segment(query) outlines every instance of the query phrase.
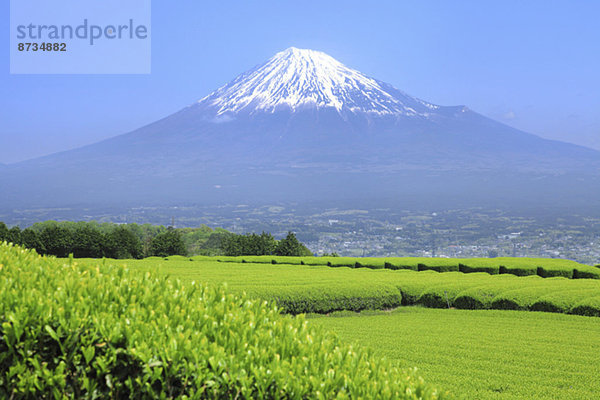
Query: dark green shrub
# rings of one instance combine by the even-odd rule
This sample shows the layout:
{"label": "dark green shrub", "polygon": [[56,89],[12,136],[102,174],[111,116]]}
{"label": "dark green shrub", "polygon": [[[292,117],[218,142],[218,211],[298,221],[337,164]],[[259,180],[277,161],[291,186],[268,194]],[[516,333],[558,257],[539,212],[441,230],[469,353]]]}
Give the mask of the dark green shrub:
{"label": "dark green shrub", "polygon": [[381,269],[385,268],[386,263],[384,259],[375,257],[358,257],[354,258],[355,262],[355,267],[358,268]]}
{"label": "dark green shrub", "polygon": [[600,279],[600,270],[596,271],[593,271],[595,267],[591,267],[588,269],[574,269],[573,272],[573,278],[576,279]]}
{"label": "dark green shrub", "polygon": [[357,266],[357,259],[352,257],[333,257],[328,260],[328,265],[334,267],[343,267],[356,268]]}
{"label": "dark green shrub", "polygon": [[532,267],[524,266],[519,267],[515,266],[508,266],[510,267],[505,267],[505,273],[514,275],[518,276],[522,276],[537,275],[537,267],[531,266]]}
{"label": "dark green shrub", "polygon": [[447,308],[451,300],[446,290],[441,289],[433,289],[425,292],[418,298],[417,303],[432,308]]}
{"label": "dark green shrub", "polygon": [[460,309],[469,309],[473,310],[478,309],[483,309],[487,308],[482,296],[475,293],[469,293],[467,294],[460,294],[455,298],[453,302],[453,306]]}
{"label": "dark green shrub", "polygon": [[570,311],[571,314],[581,315],[585,316],[589,316],[600,317],[600,297],[593,297],[585,300],[579,303],[573,307]]}
{"label": "dark green shrub", "polygon": [[412,291],[408,291],[401,288],[401,304],[404,306],[417,304],[418,300],[420,297],[420,293],[416,293]]}
{"label": "dark green shrub", "polygon": [[418,267],[418,271],[423,271],[430,270],[438,272],[455,272],[459,271],[459,267],[458,265],[454,265],[448,264],[447,265],[441,264],[435,265],[419,263],[417,266]]}
{"label": "dark green shrub", "polygon": [[512,310],[522,310],[524,309],[520,304],[519,302],[513,299],[507,298],[499,298],[494,300],[491,304],[491,308],[493,309]]}
{"label": "dark green shrub", "polygon": [[554,302],[547,300],[540,300],[532,304],[530,308],[531,311],[538,311],[558,313],[563,313],[567,311],[569,311]]}
{"label": "dark green shrub", "polygon": [[537,268],[537,275],[538,275],[545,278],[554,277],[564,277],[570,279],[572,279],[574,275],[574,270],[570,269],[555,269],[545,268],[541,266]]}
{"label": "dark green shrub", "polygon": [[398,263],[390,262],[386,261],[384,265],[386,269],[395,270],[405,269],[417,271],[419,266],[415,265],[410,265]]}
{"label": "dark green shrub", "polygon": [[493,275],[495,274],[499,274],[502,267],[495,265],[468,265],[463,263],[459,263],[459,271],[465,273],[483,272],[488,273]]}

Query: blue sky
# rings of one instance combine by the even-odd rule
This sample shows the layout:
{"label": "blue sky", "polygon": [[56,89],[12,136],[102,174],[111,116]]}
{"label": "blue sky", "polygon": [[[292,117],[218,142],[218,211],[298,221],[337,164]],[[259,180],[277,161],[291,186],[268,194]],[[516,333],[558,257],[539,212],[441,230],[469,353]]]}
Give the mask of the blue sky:
{"label": "blue sky", "polygon": [[9,163],[76,147],[130,131],[181,109],[281,50],[291,46],[324,51],[348,66],[391,84],[415,96],[442,105],[465,105],[482,114],[535,134],[600,148],[600,1],[593,1],[385,1],[241,1],[153,0],[152,5],[152,72],[148,75],[9,75],[9,4],[2,2],[0,52],[0,162]]}

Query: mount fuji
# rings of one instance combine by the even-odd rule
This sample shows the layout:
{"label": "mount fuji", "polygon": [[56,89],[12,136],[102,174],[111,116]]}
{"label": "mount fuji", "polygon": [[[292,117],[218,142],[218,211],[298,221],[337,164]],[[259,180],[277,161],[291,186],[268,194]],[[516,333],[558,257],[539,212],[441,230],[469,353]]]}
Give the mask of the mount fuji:
{"label": "mount fuji", "polygon": [[55,206],[70,204],[122,204],[255,201],[369,199],[436,199],[442,204],[459,199],[482,203],[495,199],[565,202],[585,198],[600,203],[600,152],[568,143],[547,140],[494,121],[463,106],[441,106],[420,99],[346,66],[324,53],[306,49],[289,48],[178,112],[134,131],[85,147],[6,166],[0,172],[0,204],[8,206],[20,205]]}

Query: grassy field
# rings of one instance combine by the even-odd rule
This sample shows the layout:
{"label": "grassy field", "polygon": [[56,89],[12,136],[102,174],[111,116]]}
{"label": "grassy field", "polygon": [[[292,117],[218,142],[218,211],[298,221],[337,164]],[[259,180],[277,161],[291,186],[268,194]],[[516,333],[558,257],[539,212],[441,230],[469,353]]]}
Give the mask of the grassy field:
{"label": "grassy field", "polygon": [[310,318],[310,322],[335,332],[346,342],[353,342],[370,347],[377,354],[398,362],[402,366],[418,365],[420,373],[424,378],[466,399],[596,399],[600,397],[600,322],[595,318],[545,313],[488,310],[484,311],[438,310],[415,307],[404,307],[391,312],[340,313],[336,316]]}
{"label": "grassy field", "polygon": [[[105,262],[128,266],[134,269],[170,275],[185,282],[226,283],[231,291],[237,293],[245,292],[253,297],[274,300],[288,313],[318,312],[323,313],[339,310],[385,309],[405,305],[418,304],[435,308],[452,307],[468,309],[507,309],[545,311],[594,316],[600,316],[600,279],[569,279],[561,277],[545,278],[536,275],[521,277],[510,274],[492,275],[481,272],[472,273],[399,270],[317,266],[206,261],[191,261],[186,258],[173,258],[168,260],[155,258],[142,260],[106,260]],[[98,260],[78,260],[79,263],[96,263]]]}

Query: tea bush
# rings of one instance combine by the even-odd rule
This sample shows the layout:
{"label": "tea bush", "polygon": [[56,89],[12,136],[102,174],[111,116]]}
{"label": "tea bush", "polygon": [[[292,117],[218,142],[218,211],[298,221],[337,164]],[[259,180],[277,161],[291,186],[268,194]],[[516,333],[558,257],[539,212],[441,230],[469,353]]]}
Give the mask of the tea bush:
{"label": "tea bush", "polygon": [[[23,399],[170,398],[323,398],[434,399],[444,397],[411,371],[402,371],[387,361],[375,357],[368,351],[341,343],[336,337],[309,326],[302,317],[282,316],[277,308],[265,301],[227,294],[223,287],[208,287],[191,282],[184,284],[163,275],[130,271],[123,267],[100,261],[79,263],[71,260],[40,257],[34,252],[0,242],[0,398]],[[190,261],[165,261],[171,263]]]}
{"label": "tea bush", "polygon": [[575,305],[570,311],[570,313],[580,315],[600,317],[600,295],[595,297],[591,297],[584,300]]}
{"label": "tea bush", "polygon": [[392,285],[379,284],[373,285],[350,284],[330,286],[314,284],[301,290],[294,287],[270,287],[260,291],[260,298],[274,301],[279,307],[282,312],[291,314],[310,313],[317,313],[321,314],[344,310],[351,311],[360,311],[370,309],[388,309],[400,306],[402,302],[402,297],[400,291]]}

